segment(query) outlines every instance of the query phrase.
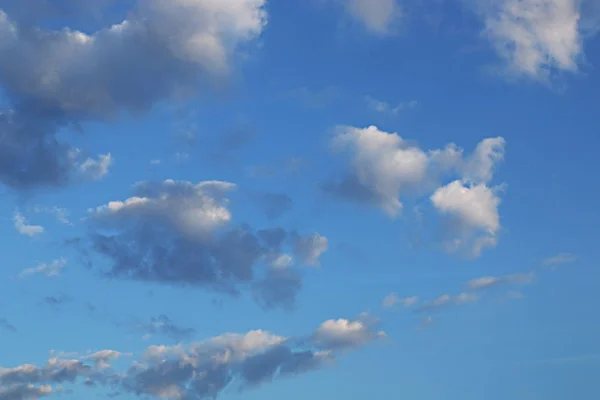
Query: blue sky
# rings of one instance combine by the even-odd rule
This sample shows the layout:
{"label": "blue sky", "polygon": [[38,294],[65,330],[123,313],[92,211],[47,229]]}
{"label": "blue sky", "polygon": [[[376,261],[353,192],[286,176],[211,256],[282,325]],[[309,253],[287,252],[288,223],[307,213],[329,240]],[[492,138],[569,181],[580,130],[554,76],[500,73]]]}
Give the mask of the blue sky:
{"label": "blue sky", "polygon": [[104,397],[182,399],[376,398],[439,399],[593,399],[600,395],[593,379],[600,373],[598,238],[597,125],[600,7],[597,0],[320,0],[298,1],[236,0],[59,0],[0,0],[0,167],[3,250],[0,259],[0,400]]}

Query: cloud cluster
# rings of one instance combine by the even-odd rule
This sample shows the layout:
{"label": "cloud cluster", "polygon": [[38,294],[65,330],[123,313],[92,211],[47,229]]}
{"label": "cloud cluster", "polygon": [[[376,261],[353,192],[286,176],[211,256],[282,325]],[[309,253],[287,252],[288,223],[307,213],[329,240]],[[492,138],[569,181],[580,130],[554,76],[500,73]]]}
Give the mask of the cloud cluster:
{"label": "cloud cluster", "polygon": [[[202,287],[235,295],[245,288],[251,290],[258,302],[266,307],[281,306],[287,308],[291,307],[301,286],[300,276],[292,267],[293,259],[304,265],[319,265],[319,259],[328,247],[327,238],[316,233],[306,236],[279,228],[256,230],[247,225],[237,226],[233,224],[227,194],[237,187],[232,183],[217,181],[192,182],[167,180],[163,182],[141,182],[134,185],[134,195],[124,201],[114,201],[90,210],[91,233],[87,239],[94,250],[109,259],[112,265],[106,273],[109,277],[168,284]],[[283,251],[286,245],[292,255]]]}
{"label": "cloud cluster", "polygon": [[57,385],[82,382],[87,386],[100,385],[112,390],[141,396],[176,399],[195,399],[214,398],[231,385],[242,389],[251,388],[281,378],[306,373],[326,366],[335,361],[339,354],[359,348],[385,336],[384,332],[377,330],[377,320],[364,314],[353,320],[342,319],[325,321],[310,335],[305,338],[290,338],[279,336],[263,330],[255,330],[242,334],[228,333],[186,346],[150,346],[127,370],[119,371],[111,365],[124,354],[113,350],[106,350],[68,360],[54,357],[41,367],[27,364],[12,368],[0,368],[0,400],[34,400],[53,393]]}
{"label": "cloud cluster", "polygon": [[[498,194],[501,187],[489,187],[496,164],[504,158],[505,140],[500,137],[483,139],[471,154],[465,157],[462,149],[451,143],[444,148],[426,151],[395,133],[385,132],[374,126],[363,128],[345,126],[339,127],[333,139],[333,147],[336,151],[348,153],[350,169],[341,181],[327,183],[324,189],[341,197],[377,206],[391,216],[396,216],[403,208],[402,197],[409,196],[419,197],[431,192],[429,199],[437,211],[450,220],[444,241],[445,247],[450,251],[463,251],[476,257],[484,247],[495,247],[500,226],[498,208],[500,201]],[[459,177],[445,185],[441,183],[451,177]]]}
{"label": "cloud cluster", "polygon": [[89,34],[68,28],[53,30],[18,23],[0,8],[0,82],[12,104],[8,109],[0,110],[0,182],[17,189],[49,185],[61,185],[80,178],[97,179],[104,175],[111,162],[110,154],[94,159],[57,138],[58,129],[76,127],[88,120],[102,120],[124,111],[136,114],[147,110],[158,101],[175,96],[191,96],[225,78],[232,69],[232,63],[242,46],[260,35],[266,23],[265,0],[233,0],[219,1],[197,0],[147,0],[138,2],[124,21]]}

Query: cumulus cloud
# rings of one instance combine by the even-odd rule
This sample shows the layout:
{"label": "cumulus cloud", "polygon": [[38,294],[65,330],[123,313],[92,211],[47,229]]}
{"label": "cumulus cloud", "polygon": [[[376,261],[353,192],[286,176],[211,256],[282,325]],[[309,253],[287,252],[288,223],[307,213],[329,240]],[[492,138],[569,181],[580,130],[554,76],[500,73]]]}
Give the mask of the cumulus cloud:
{"label": "cumulus cloud", "polygon": [[[451,143],[442,148],[426,151],[396,134],[383,131],[374,126],[359,128],[346,126],[338,128],[332,143],[334,150],[346,153],[349,157],[349,170],[341,180],[327,182],[324,186],[325,191],[346,199],[377,206],[393,217],[405,207],[401,199],[408,197],[418,198],[424,194],[431,193],[430,200],[435,209],[450,219],[447,231],[443,233],[446,250],[453,251],[463,250],[477,257],[485,247],[495,247],[500,226],[498,207],[500,203],[499,193],[503,186],[489,187],[496,166],[504,157],[505,140],[500,137],[483,139],[471,154],[465,157],[464,150]],[[455,179],[444,186],[440,183],[451,177]]]}
{"label": "cumulus cloud", "polygon": [[265,0],[236,0],[218,1],[196,0],[149,0],[137,2],[122,22],[87,34],[67,27],[55,30],[32,26],[23,26],[0,9],[0,82],[12,105],[0,112],[0,182],[17,189],[66,184],[82,174],[94,179],[105,174],[111,160],[109,154],[93,159],[86,157],[67,143],[57,138],[57,130],[91,120],[100,120],[126,112],[138,114],[147,110],[156,102],[170,98],[194,95],[226,77],[231,72],[234,60],[242,47],[260,35],[266,23]]}
{"label": "cumulus cloud", "polygon": [[394,33],[402,17],[402,10],[398,0],[338,0],[350,16],[362,25],[370,33],[379,36],[386,36]]}
{"label": "cumulus cloud", "polygon": [[[281,305],[287,307],[292,303],[301,285],[299,275],[288,269],[292,266],[283,264],[285,245],[301,265],[318,265],[320,256],[327,250],[327,238],[316,233],[306,236],[279,228],[256,230],[247,225],[237,226],[233,225],[227,194],[236,188],[234,184],[218,181],[191,182],[167,180],[159,183],[143,182],[134,185],[133,196],[123,201],[113,201],[90,210],[90,221],[91,233],[86,239],[95,252],[108,258],[112,266],[104,273],[109,277],[167,284],[201,287],[235,295],[244,289],[252,289],[256,297],[265,305],[275,305],[275,300],[281,300]],[[273,268],[278,259],[287,270]]]}
{"label": "cumulus cloud", "polygon": [[[362,314],[358,319],[351,321],[342,319],[326,321],[308,338],[283,337],[263,330],[255,330],[242,334],[227,333],[186,346],[180,345],[173,346],[157,345],[148,347],[129,368],[119,372],[108,363],[121,358],[122,353],[112,350],[100,351],[86,356],[69,359],[53,357],[43,366],[27,364],[12,368],[0,368],[0,400],[35,399],[42,397],[43,392],[50,394],[56,385],[82,383],[86,386],[98,384],[119,392],[142,396],[165,398],[215,398],[228,387],[236,385],[240,388],[252,388],[280,378],[303,374],[330,365],[340,354],[366,345],[383,336],[383,332],[374,330],[374,318]],[[13,393],[32,393],[28,396],[18,396]]]}
{"label": "cumulus cloud", "polygon": [[43,275],[47,277],[55,277],[59,276],[67,263],[67,260],[64,258],[56,259],[49,263],[43,263],[33,267],[25,269],[19,273],[18,277],[22,279],[28,277],[35,275]]}
{"label": "cumulus cloud", "polygon": [[44,227],[39,225],[34,225],[30,224],[24,216],[19,212],[15,211],[13,218],[13,223],[15,228],[20,234],[25,235],[31,237],[38,236],[44,232]]}
{"label": "cumulus cloud", "polygon": [[[595,33],[598,27],[597,10],[586,6],[595,1],[565,0],[507,0],[495,1],[483,0],[479,2],[484,20],[485,29],[484,33],[488,37],[497,53],[504,61],[509,74],[529,78],[540,81],[546,81],[556,72],[577,72],[583,57],[583,39],[590,33]],[[582,9],[595,11],[596,17],[582,16]]]}

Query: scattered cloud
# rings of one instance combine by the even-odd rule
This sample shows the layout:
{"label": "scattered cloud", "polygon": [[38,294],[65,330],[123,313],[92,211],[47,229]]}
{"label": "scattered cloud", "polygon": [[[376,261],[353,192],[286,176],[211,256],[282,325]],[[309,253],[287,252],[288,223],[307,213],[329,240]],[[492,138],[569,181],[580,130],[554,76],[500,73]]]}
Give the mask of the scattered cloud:
{"label": "scattered cloud", "polygon": [[390,293],[383,299],[382,306],[385,308],[390,308],[398,304],[402,305],[406,308],[410,307],[416,304],[419,298],[416,296],[404,298],[400,298],[396,293]]}
{"label": "scattered cloud", "polygon": [[480,296],[474,293],[463,292],[457,295],[453,295],[445,294],[438,297],[430,301],[423,304],[415,310],[418,312],[432,312],[448,306],[455,305],[463,305],[478,302],[480,298]]}
{"label": "scattered cloud", "polygon": [[578,72],[580,63],[583,59],[583,40],[586,34],[594,29],[595,21],[592,26],[583,25],[583,21],[589,22],[594,20],[582,19],[581,8],[586,1],[572,0],[503,0],[497,1],[483,0],[478,3],[483,16],[485,28],[484,34],[491,42],[494,48],[505,64],[505,71],[510,76],[524,77],[539,81],[549,81],[554,73],[561,72]]}
{"label": "scattered cloud", "polygon": [[44,232],[44,227],[39,225],[31,225],[23,215],[19,212],[15,211],[13,218],[14,227],[21,235],[25,235],[31,237],[38,236]]}
{"label": "scattered cloud", "polygon": [[396,116],[403,112],[414,108],[418,106],[418,102],[413,100],[399,103],[395,105],[393,105],[387,102],[376,99],[370,96],[366,96],[365,100],[367,104],[368,108],[376,112],[384,114],[392,115]]}
{"label": "scattered cloud", "polygon": [[[108,154],[97,159],[73,159],[78,150],[56,137],[58,130],[89,121],[100,121],[123,112],[137,114],[147,111],[157,102],[174,97],[186,97],[213,88],[228,77],[233,69],[241,45],[253,42],[262,32],[268,19],[264,0],[233,0],[225,2],[176,0],[166,3],[161,0],[138,1],[122,22],[89,33],[67,28],[52,30],[22,26],[4,11],[0,11],[0,83],[12,104],[8,109],[0,110],[0,131],[4,133],[0,145],[0,182],[17,189],[65,185],[83,172],[93,178],[102,177],[111,161]],[[107,59],[115,61],[108,63],[100,62]]]}
{"label": "scattered cloud", "polygon": [[43,275],[47,277],[55,277],[59,276],[62,272],[68,261],[64,258],[56,259],[49,263],[43,263],[33,267],[25,269],[19,273],[18,278],[23,279],[35,275]]}
{"label": "scattered cloud", "polygon": [[478,278],[471,280],[466,283],[467,288],[472,289],[485,289],[498,286],[505,285],[525,285],[530,284],[534,281],[536,277],[534,273],[522,273],[520,274],[516,274],[508,275],[503,277],[499,277],[487,276]]}
{"label": "scattered cloud", "polygon": [[570,253],[560,253],[556,255],[548,258],[547,258],[542,261],[542,264],[546,266],[557,266],[563,264],[569,264],[574,262],[578,259],[577,258],[576,256]]}
{"label": "scattered cloud", "polygon": [[36,399],[54,392],[63,385],[81,382],[86,386],[105,386],[114,392],[165,398],[215,398],[228,387],[236,386],[240,389],[249,389],[278,379],[302,374],[328,366],[342,354],[366,345],[386,335],[383,331],[376,331],[375,319],[364,314],[353,320],[338,319],[326,321],[312,334],[304,338],[282,337],[263,330],[256,330],[241,334],[227,333],[186,346],[150,346],[125,371],[119,371],[110,363],[122,357],[122,353],[114,350],[105,350],[84,356],[70,355],[72,359],[64,359],[56,354],[44,365],[27,364],[11,368],[0,368],[0,400],[27,399]]}
{"label": "scattered cloud", "polygon": [[[374,126],[359,128],[346,126],[338,128],[333,139],[333,149],[350,155],[349,170],[341,180],[328,182],[323,185],[325,191],[346,199],[379,207],[394,218],[403,208],[402,197],[419,197],[425,193],[431,193],[430,200],[437,211],[450,220],[444,236],[444,246],[450,252],[460,251],[477,257],[484,248],[496,246],[500,220],[498,209],[500,202],[499,194],[503,186],[489,188],[495,167],[504,157],[505,140],[500,137],[483,139],[470,156],[463,156],[464,151],[452,143],[441,149],[425,151],[394,133],[383,132]],[[440,187],[443,179],[454,176],[460,178]]]}
{"label": "scattered cloud", "polygon": [[[233,225],[227,194],[237,187],[232,183],[217,181],[192,182],[167,180],[159,183],[143,182],[134,185],[134,196],[124,201],[114,201],[91,210],[89,220],[91,232],[86,240],[94,251],[111,261],[112,266],[102,273],[109,277],[167,284],[200,287],[234,295],[249,284],[260,281],[260,291],[271,294],[269,304],[274,299],[283,299],[288,306],[298,290],[298,277],[295,273],[267,270],[265,277],[260,277],[258,266],[271,263],[278,255],[285,254],[282,247],[287,244],[291,253],[301,264],[314,266],[319,265],[319,258],[327,249],[327,238],[316,233],[306,236],[279,228],[256,230],[247,225],[237,226]],[[287,297],[280,292],[286,288],[290,290]],[[283,286],[276,288],[269,287],[278,284]]]}
{"label": "scattered cloud", "polygon": [[377,36],[387,36],[396,33],[399,24],[403,15],[402,9],[398,0],[337,0],[342,6],[347,14],[363,26],[367,32]]}

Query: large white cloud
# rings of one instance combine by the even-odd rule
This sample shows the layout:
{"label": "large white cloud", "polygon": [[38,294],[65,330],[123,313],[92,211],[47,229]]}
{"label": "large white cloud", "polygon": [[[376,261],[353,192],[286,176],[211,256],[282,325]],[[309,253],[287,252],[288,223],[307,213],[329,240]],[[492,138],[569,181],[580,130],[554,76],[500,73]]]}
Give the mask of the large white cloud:
{"label": "large white cloud", "polygon": [[377,206],[393,217],[403,209],[403,198],[418,198],[428,194],[434,207],[445,216],[452,217],[450,228],[444,232],[444,241],[448,250],[464,250],[477,256],[483,248],[495,245],[500,227],[500,219],[498,211],[500,187],[489,187],[497,164],[504,159],[505,140],[501,137],[487,138],[478,143],[471,155],[465,155],[464,150],[451,143],[440,149],[426,150],[394,133],[383,131],[374,126],[363,128],[345,126],[338,128],[332,142],[334,150],[347,153],[349,169],[341,180],[326,183],[324,187],[326,191],[347,199]]}
{"label": "large white cloud", "polygon": [[259,36],[266,24],[265,0],[146,0],[138,2],[123,22],[89,33],[66,28],[51,31],[35,26],[21,26],[0,9],[0,84],[15,106],[0,112],[0,182],[17,188],[68,183],[77,169],[81,168],[96,176],[104,171],[107,160],[102,159],[93,166],[85,160],[72,160],[73,150],[67,143],[57,141],[56,134],[58,128],[90,119],[102,119],[124,111],[136,114],[147,110],[158,101],[173,97],[193,95],[227,77],[240,48]]}

